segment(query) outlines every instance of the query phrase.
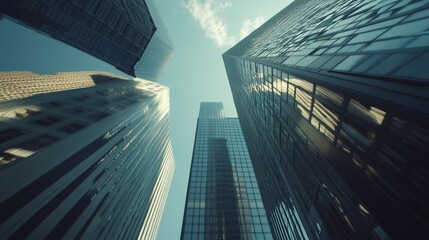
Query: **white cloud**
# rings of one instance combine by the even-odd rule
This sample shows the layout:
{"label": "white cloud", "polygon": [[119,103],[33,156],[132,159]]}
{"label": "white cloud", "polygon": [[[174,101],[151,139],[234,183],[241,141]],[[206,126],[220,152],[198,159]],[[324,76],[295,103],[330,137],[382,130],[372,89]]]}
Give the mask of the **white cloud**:
{"label": "white cloud", "polygon": [[258,28],[260,26],[265,22],[265,20],[262,16],[258,16],[257,18],[252,21],[251,19],[245,19],[247,20],[243,21],[242,26],[240,32],[240,39],[242,39],[244,38],[254,30]]}
{"label": "white cloud", "polygon": [[224,21],[221,17],[222,12],[228,7],[232,5],[230,2],[225,2],[218,0],[207,0],[203,2],[196,0],[187,0],[187,2],[183,4],[184,8],[187,9],[194,19],[198,21],[200,25],[205,32],[205,36],[210,39],[213,40],[218,47],[230,46],[235,42],[234,38],[228,35],[227,26]]}

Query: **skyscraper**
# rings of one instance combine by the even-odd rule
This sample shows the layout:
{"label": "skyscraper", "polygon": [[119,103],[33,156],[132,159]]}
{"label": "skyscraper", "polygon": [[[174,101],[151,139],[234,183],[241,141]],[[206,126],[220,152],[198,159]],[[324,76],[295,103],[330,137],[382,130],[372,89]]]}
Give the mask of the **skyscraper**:
{"label": "skyscraper", "polygon": [[0,73],[1,90],[8,94],[0,94],[0,211],[0,235],[5,239],[116,239],[155,239],[172,177],[174,166],[173,156],[169,133],[169,110],[168,89],[158,84],[142,80],[128,80],[109,74],[96,72],[62,73],[51,75],[41,75],[25,72]]}
{"label": "skyscraper", "polygon": [[222,103],[201,103],[195,139],[188,189],[183,222],[181,239],[272,239],[262,200],[242,133],[238,118],[225,118]]}
{"label": "skyscraper", "polygon": [[158,14],[151,0],[137,0],[133,1],[111,0],[18,0],[14,1],[0,0],[0,12],[21,24],[71,45],[114,66],[119,70],[133,76],[137,76],[149,80],[157,80],[173,55],[172,43]]}
{"label": "skyscraper", "polygon": [[223,58],[240,120],[273,232],[276,239],[297,239],[291,231],[306,232],[310,239],[419,239],[427,237],[428,231],[429,168],[426,149],[429,145],[429,98],[428,85],[429,71],[426,66],[429,59],[429,3],[425,1],[337,1],[297,0],[291,4],[224,54]]}

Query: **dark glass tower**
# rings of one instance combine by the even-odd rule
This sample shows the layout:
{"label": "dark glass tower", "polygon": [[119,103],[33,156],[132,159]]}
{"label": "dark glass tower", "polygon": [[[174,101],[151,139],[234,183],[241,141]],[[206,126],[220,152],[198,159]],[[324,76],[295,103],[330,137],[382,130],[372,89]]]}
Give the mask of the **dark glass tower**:
{"label": "dark glass tower", "polygon": [[150,80],[157,80],[173,55],[172,43],[151,0],[136,0],[132,1],[110,0],[18,0],[12,1],[0,0],[0,12],[21,24],[71,45],[114,66],[119,70],[131,75]]}
{"label": "dark glass tower", "polygon": [[149,81],[123,79],[109,74],[96,72],[62,73],[51,75],[39,75],[27,72],[9,72],[0,74],[0,237],[6,239],[155,239],[173,173],[174,163],[169,133],[169,111],[168,88]]}
{"label": "dark glass tower", "polygon": [[236,240],[245,239],[272,239],[268,222],[257,183],[239,122],[237,118],[225,118],[222,103],[201,103],[196,133],[184,216],[181,239],[232,239]]}
{"label": "dark glass tower", "polygon": [[429,169],[427,149],[429,145],[429,72],[427,65],[429,58],[429,1],[337,1],[297,0],[290,5],[223,55],[225,65],[238,113],[274,236],[278,239],[297,239],[297,232],[307,233],[309,239],[419,239],[427,238],[429,226],[429,191]]}

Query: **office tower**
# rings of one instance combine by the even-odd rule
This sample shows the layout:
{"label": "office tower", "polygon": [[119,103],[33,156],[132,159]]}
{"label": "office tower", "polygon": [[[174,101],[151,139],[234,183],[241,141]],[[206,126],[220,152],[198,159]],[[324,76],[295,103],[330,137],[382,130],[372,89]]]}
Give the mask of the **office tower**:
{"label": "office tower", "polygon": [[114,66],[119,70],[127,74],[150,80],[157,80],[173,55],[172,43],[158,14],[151,0],[124,1],[120,0],[20,0],[12,1],[0,0],[0,13],[23,25],[73,46]]}
{"label": "office tower", "polygon": [[[297,239],[292,231],[308,233],[308,239],[425,239],[428,233],[429,166],[426,149],[429,145],[429,112],[428,85],[429,71],[426,66],[429,59],[429,3],[425,1],[337,1],[297,0],[283,10],[225,53],[223,57],[239,118],[254,167],[273,234],[276,239]],[[287,211],[294,211],[298,214],[287,215]]]}
{"label": "office tower", "polygon": [[130,80],[99,72],[60,73],[52,75],[39,75],[27,72],[9,72],[0,74],[1,91],[7,91],[9,97],[6,100],[4,93],[0,94],[0,193],[0,235],[6,239],[155,239],[172,177],[174,166],[173,156],[169,133],[169,109],[168,88],[155,83],[138,79]]}
{"label": "office tower", "polygon": [[272,239],[264,207],[241,129],[240,124],[237,118],[225,118],[222,103],[201,103],[195,138],[186,203],[183,221],[181,239],[232,239],[236,240],[245,239]]}

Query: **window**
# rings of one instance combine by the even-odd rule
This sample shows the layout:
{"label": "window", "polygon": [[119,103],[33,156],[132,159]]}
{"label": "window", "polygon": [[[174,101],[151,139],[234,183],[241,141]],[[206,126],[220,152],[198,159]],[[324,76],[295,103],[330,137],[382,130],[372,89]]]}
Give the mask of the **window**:
{"label": "window", "polygon": [[365,55],[354,55],[350,56],[334,68],[334,70],[342,70],[347,71],[349,70],[358,64],[364,56]]}
{"label": "window", "polygon": [[49,126],[54,124],[60,121],[60,119],[56,117],[52,116],[48,116],[44,118],[43,118],[33,121],[34,124],[41,126]]}
{"label": "window", "polygon": [[72,115],[73,115],[85,113],[89,111],[90,110],[85,108],[79,107],[72,107],[74,108],[66,109],[65,112]]}
{"label": "window", "polygon": [[374,42],[372,43],[363,50],[365,51],[376,51],[394,49],[399,49],[409,42],[410,42],[411,38],[398,38],[400,39],[396,39],[381,41]]}
{"label": "window", "polygon": [[411,22],[396,26],[393,27],[381,36],[380,38],[386,38],[398,36],[405,36],[423,32],[429,27],[429,23],[426,18],[418,21]]}
{"label": "window", "polygon": [[64,103],[56,101],[52,101],[50,102],[49,102],[42,104],[48,107],[51,107],[56,108],[61,107],[65,104]]}
{"label": "window", "polygon": [[351,99],[348,108],[347,112],[355,118],[362,120],[366,123],[376,127],[382,124],[383,120],[384,120],[385,112],[375,107],[358,100]]}
{"label": "window", "polygon": [[373,32],[368,32],[356,35],[349,43],[365,42],[370,41],[374,39],[384,32],[386,30],[384,29],[380,29],[382,30],[371,31]]}
{"label": "window", "polygon": [[387,74],[396,68],[402,65],[409,63],[409,60],[413,58],[414,56],[413,54],[405,53],[399,53],[397,54],[393,54],[376,65],[368,71],[369,73],[380,74]]}
{"label": "window", "polygon": [[335,130],[338,124],[338,116],[336,112],[328,105],[324,104],[317,100],[315,100],[314,105],[313,113],[317,118],[318,120],[322,122],[332,130]]}
{"label": "window", "polygon": [[353,70],[353,71],[358,72],[364,72],[368,70],[368,69],[372,67],[379,62],[386,58],[388,56],[385,54],[376,54],[378,55],[373,55],[364,61],[357,65],[356,66]]}
{"label": "window", "polygon": [[39,136],[35,137],[23,143],[19,144],[7,149],[0,153],[0,166],[5,165],[9,165],[16,161],[16,160],[26,158],[32,155],[38,151],[51,144],[59,140],[59,138],[46,134]]}
{"label": "window", "polygon": [[0,113],[0,117],[15,119],[20,119],[30,117],[36,115],[40,112],[39,108],[35,106],[30,106],[32,107],[26,107],[18,108]]}
{"label": "window", "polygon": [[5,130],[0,131],[0,143],[3,143],[15,138],[23,135],[24,133],[25,135],[25,131],[14,128],[10,128]]}
{"label": "window", "polygon": [[86,127],[84,124],[78,123],[73,123],[69,124],[59,129],[62,131],[70,133],[74,133]]}
{"label": "window", "polygon": [[318,99],[319,99],[328,105],[331,106],[341,107],[343,100],[343,96],[342,96],[331,91],[326,88],[319,86],[317,86],[316,89],[316,95]]}
{"label": "window", "polygon": [[98,113],[90,115],[88,118],[90,120],[98,121],[105,118],[109,116],[111,114],[109,114],[105,112],[98,112]]}
{"label": "window", "polygon": [[91,97],[85,94],[82,95],[76,96],[71,97],[70,100],[73,101],[81,102],[86,100],[90,98]]}

